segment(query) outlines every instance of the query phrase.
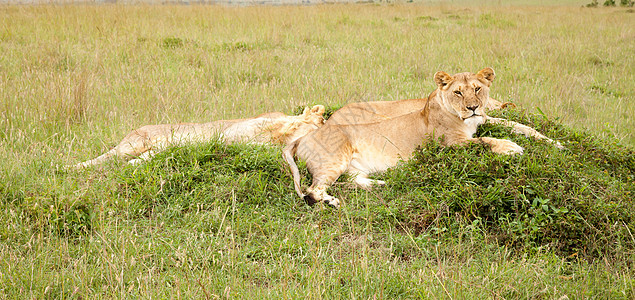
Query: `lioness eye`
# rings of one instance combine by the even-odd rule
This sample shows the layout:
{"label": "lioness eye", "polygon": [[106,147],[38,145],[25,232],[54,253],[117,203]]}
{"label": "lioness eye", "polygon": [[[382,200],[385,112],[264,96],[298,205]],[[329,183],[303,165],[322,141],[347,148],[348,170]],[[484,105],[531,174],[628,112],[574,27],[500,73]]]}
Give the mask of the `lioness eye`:
{"label": "lioness eye", "polygon": [[475,90],[476,94],[477,93],[482,89],[480,87],[476,87]]}
{"label": "lioness eye", "polygon": [[462,93],[459,91],[454,91],[455,94],[459,96],[462,96]]}

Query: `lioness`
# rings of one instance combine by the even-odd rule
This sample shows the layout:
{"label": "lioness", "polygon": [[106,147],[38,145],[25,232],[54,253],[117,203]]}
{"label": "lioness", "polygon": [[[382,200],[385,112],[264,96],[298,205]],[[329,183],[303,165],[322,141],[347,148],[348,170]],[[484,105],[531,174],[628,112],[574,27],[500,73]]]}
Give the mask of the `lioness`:
{"label": "lioness", "polygon": [[[417,146],[427,139],[439,139],[444,146],[459,145],[475,142],[489,145],[494,153],[509,154],[523,154],[523,148],[509,140],[485,137],[477,138],[472,137],[478,126],[488,120],[485,110],[489,99],[489,88],[495,76],[494,71],[490,68],[486,68],[476,73],[461,73],[451,76],[444,72],[437,72],[434,76],[434,80],[438,87],[425,101],[423,108],[403,115],[383,117],[374,122],[351,124],[339,124],[329,121],[325,125],[290,144],[283,150],[283,157],[290,167],[293,176],[295,191],[310,204],[322,201],[336,207],[340,204],[338,199],[326,193],[326,189],[343,173],[347,172],[354,176],[354,182],[361,187],[369,187],[374,184],[384,184],[383,181],[369,179],[368,175],[396,165],[399,160],[410,157]],[[314,179],[305,196],[300,189],[300,177],[294,156],[306,161],[307,167]]]}
{"label": "lioness", "polygon": [[189,143],[210,141],[217,137],[226,143],[243,142],[260,144],[269,143],[274,143],[287,145],[302,136],[322,126],[324,122],[323,114],[326,109],[321,105],[317,105],[310,108],[306,107],[301,115],[295,116],[288,116],[280,112],[268,113],[249,119],[222,120],[206,123],[189,123],[154,125],[148,125],[134,130],[123,139],[116,147],[94,159],[66,167],[70,169],[79,169],[94,165],[100,164],[114,157],[128,161],[133,164],[149,159],[155,154],[171,146],[183,145]]}
{"label": "lioness", "polygon": [[[429,100],[427,99],[412,99],[392,101],[378,101],[351,103],[344,106],[333,113],[325,123],[328,125],[345,125],[369,123],[376,122],[403,115],[423,109]],[[534,138],[546,140],[559,148],[564,148],[560,143],[549,138],[532,128],[516,122],[499,118],[493,118],[488,116],[485,122],[511,127],[512,132]],[[491,110],[504,108],[509,105],[516,106],[510,102],[503,103],[490,97],[485,107],[487,110]]]}

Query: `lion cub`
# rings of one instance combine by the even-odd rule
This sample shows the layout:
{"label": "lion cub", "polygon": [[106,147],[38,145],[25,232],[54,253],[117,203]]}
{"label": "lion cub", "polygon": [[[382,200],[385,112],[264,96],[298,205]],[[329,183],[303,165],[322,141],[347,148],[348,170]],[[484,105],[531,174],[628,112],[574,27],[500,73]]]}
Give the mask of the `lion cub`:
{"label": "lion cub", "polygon": [[133,164],[149,159],[155,154],[171,146],[176,146],[190,143],[210,141],[217,138],[227,143],[243,142],[260,144],[273,143],[287,145],[310,132],[315,130],[324,124],[323,115],[326,109],[321,105],[317,105],[310,108],[306,107],[301,115],[295,116],[288,116],[279,112],[263,114],[253,118],[232,120],[222,120],[206,123],[189,123],[154,125],[148,125],[134,130],[125,137],[116,147],[94,159],[71,166],[67,166],[67,169],[79,169],[103,163],[114,157],[128,161]]}
{"label": "lion cub", "polygon": [[[283,152],[283,157],[290,167],[293,176],[295,191],[310,204],[322,201],[336,207],[340,204],[338,199],[326,193],[326,189],[343,173],[350,173],[354,178],[354,182],[361,187],[369,187],[374,184],[385,184],[381,181],[368,179],[369,174],[382,171],[396,165],[399,160],[409,158],[417,147],[424,141],[430,139],[439,139],[444,146],[461,145],[473,142],[489,145],[494,153],[509,154],[523,154],[523,148],[510,140],[485,137],[473,138],[478,126],[488,120],[486,113],[489,97],[489,89],[495,77],[494,71],[490,68],[486,68],[476,73],[461,73],[451,76],[444,72],[438,72],[433,76],[438,88],[426,99],[422,108],[402,115],[393,114],[386,117],[371,115],[358,123],[327,121],[325,125],[290,144]],[[304,160],[313,178],[312,184],[304,195],[300,188],[300,176],[294,157]],[[383,110],[373,110],[390,114],[389,108]],[[500,119],[502,123],[511,121]],[[506,124],[515,128],[514,124]],[[416,101],[412,105],[419,105]]]}

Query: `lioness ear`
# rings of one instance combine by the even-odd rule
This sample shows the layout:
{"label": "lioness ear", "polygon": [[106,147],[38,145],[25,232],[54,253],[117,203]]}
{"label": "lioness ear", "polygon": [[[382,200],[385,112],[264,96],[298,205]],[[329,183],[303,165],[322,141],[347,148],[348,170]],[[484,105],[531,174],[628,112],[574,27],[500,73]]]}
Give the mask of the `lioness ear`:
{"label": "lioness ear", "polygon": [[325,111],[325,107],[322,105],[316,105],[312,107],[311,112],[311,113],[319,115],[323,115]]}
{"label": "lioness ear", "polygon": [[453,81],[453,77],[446,73],[442,71],[441,71],[434,73],[434,79],[438,86],[442,89],[448,85]]}
{"label": "lioness ear", "polygon": [[488,67],[481,70],[477,73],[477,76],[486,80],[485,84],[486,83],[489,87],[493,81],[495,77],[495,74],[493,69],[489,67]]}

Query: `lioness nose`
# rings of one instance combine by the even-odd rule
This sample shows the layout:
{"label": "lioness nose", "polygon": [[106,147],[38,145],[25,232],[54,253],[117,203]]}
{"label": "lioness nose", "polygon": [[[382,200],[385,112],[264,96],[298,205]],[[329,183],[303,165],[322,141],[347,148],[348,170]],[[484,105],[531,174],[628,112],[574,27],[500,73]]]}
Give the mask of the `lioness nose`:
{"label": "lioness nose", "polygon": [[479,107],[478,105],[475,105],[471,106],[467,106],[468,109],[474,111]]}

